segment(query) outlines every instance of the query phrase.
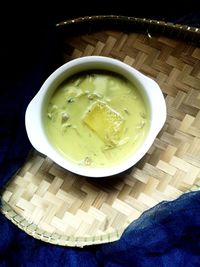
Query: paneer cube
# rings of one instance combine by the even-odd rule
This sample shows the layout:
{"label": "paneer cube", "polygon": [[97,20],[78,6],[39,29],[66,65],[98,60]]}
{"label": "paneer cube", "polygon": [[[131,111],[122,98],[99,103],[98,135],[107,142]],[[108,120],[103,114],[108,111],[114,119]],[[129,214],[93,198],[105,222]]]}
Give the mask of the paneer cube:
{"label": "paneer cube", "polygon": [[93,103],[89,108],[84,115],[83,120],[86,125],[91,129],[103,140],[105,144],[113,147],[114,146],[118,144],[122,135],[124,124],[124,120],[122,116],[110,106],[103,102],[98,100]]}

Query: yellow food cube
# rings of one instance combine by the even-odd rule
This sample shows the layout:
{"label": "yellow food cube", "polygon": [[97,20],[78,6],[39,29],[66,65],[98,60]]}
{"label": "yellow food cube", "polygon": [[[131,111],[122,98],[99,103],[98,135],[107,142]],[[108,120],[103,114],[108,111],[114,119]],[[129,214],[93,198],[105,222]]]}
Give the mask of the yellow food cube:
{"label": "yellow food cube", "polygon": [[103,140],[106,145],[113,146],[117,145],[121,137],[123,131],[124,121],[123,117],[116,111],[115,110],[105,103],[101,101],[95,101],[89,108],[85,114],[84,115],[83,120],[86,125],[91,129]]}

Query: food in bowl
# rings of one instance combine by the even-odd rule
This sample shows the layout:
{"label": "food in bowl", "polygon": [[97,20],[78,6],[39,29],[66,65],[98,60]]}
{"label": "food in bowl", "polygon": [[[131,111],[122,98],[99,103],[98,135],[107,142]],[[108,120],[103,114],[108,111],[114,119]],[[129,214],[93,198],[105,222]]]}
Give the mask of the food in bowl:
{"label": "food in bowl", "polygon": [[106,168],[120,163],[129,157],[142,143],[148,131],[150,118],[149,110],[146,101],[136,86],[126,78],[113,72],[96,70],[78,73],[72,76],[62,82],[55,91],[51,97],[48,103],[43,116],[46,134],[52,145],[65,157],[69,160],[75,162],[75,164]]}
{"label": "food in bowl", "polygon": [[25,122],[27,133],[30,141],[35,149],[47,156],[64,168],[70,171],[84,176],[93,177],[104,177],[113,175],[121,172],[129,168],[139,161],[145,154],[152,144],[158,133],[161,129],[166,119],[166,104],[161,90],[157,83],[132,67],[118,60],[112,58],[99,56],[87,56],[72,60],[66,63],[53,72],[44,83],[39,91],[29,104],[26,111]]}

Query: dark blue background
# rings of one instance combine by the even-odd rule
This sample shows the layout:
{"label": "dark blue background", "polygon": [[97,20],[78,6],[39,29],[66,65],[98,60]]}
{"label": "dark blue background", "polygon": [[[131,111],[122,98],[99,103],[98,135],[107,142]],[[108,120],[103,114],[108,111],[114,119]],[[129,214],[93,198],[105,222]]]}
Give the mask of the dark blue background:
{"label": "dark blue background", "polygon": [[[139,8],[134,7],[134,1],[124,2],[124,6],[113,1],[106,3],[101,1],[101,5],[96,6],[94,1],[87,1],[78,6],[75,2],[71,7],[57,3],[50,4],[49,8],[27,2],[24,11],[18,3],[9,3],[1,8],[1,35],[0,64],[1,68],[0,85],[0,186],[4,185],[12,175],[23,163],[31,147],[26,135],[24,124],[24,115],[27,105],[50,73],[62,63],[61,54],[62,43],[54,25],[59,21],[80,16],[102,14],[110,14],[125,15],[158,19],[200,27],[200,15],[196,1],[181,5],[178,9],[172,8],[172,1],[167,4],[161,3],[148,2],[145,9],[141,7],[145,4],[143,2]],[[0,266],[25,266],[29,267],[36,266],[105,266],[109,267],[130,266],[137,267],[150,266],[173,266],[200,266],[200,192],[185,194],[176,201],[164,202],[143,214],[138,220],[130,225],[118,242],[96,246],[86,247],[82,249],[56,246],[39,241],[26,234],[15,226],[2,215],[0,215]],[[150,9],[155,6],[158,9]]]}

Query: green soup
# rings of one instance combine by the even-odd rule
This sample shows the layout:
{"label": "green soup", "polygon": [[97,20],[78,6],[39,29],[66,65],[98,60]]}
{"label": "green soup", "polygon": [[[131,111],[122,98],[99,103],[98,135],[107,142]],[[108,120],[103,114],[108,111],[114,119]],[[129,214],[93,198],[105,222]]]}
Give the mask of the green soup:
{"label": "green soup", "polygon": [[120,163],[136,151],[140,145],[144,140],[149,128],[150,115],[145,101],[137,88],[125,78],[120,75],[110,72],[95,71],[85,73],[83,72],[73,76],[62,83],[55,91],[45,109],[44,120],[45,129],[50,142],[62,155],[68,159],[81,165],[86,165],[92,167],[108,167]]}

